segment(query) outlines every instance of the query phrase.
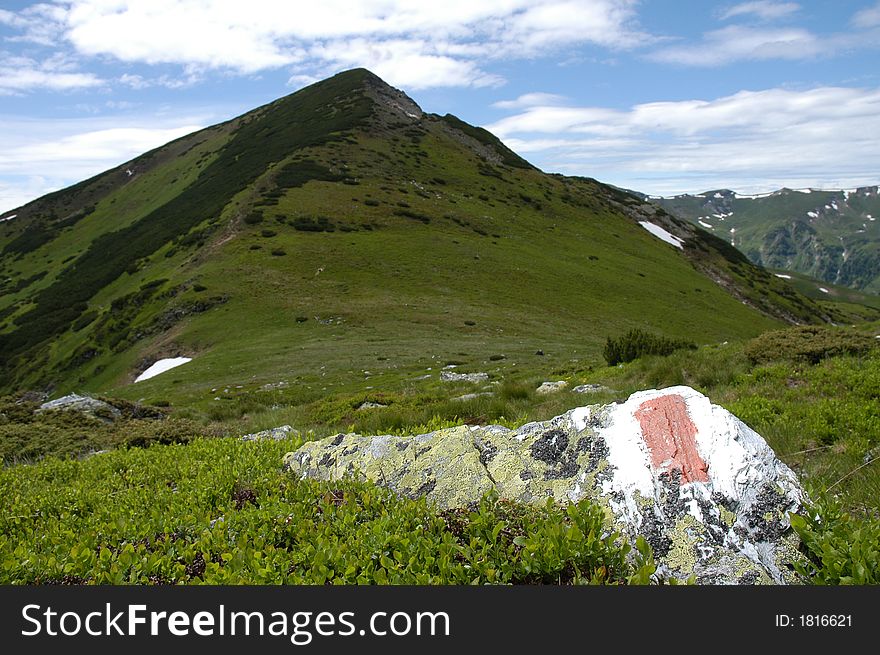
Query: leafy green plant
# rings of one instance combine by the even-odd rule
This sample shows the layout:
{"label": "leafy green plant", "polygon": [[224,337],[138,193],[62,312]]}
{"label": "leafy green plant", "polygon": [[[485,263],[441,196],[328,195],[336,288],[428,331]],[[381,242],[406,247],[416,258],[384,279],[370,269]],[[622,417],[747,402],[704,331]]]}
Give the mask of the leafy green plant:
{"label": "leafy green plant", "polygon": [[0,518],[0,583],[125,584],[383,584],[648,583],[652,572],[651,550],[641,542],[636,553],[604,524],[604,511],[584,500],[576,505],[536,507],[509,502],[488,495],[475,507],[438,512],[421,499],[409,499],[372,484],[349,479],[332,483],[295,479],[279,470],[280,455],[300,445],[301,440],[244,442],[234,439],[197,439],[185,445],[157,445],[144,449],[119,449],[81,461],[49,459],[32,466],[0,470],[0,493],[6,502]]}
{"label": "leafy green plant", "polygon": [[797,565],[798,572],[814,585],[849,585],[880,584],[880,519],[857,520],[843,511],[838,502],[827,495],[801,513],[791,516],[791,524],[799,536],[807,556],[805,561]]}

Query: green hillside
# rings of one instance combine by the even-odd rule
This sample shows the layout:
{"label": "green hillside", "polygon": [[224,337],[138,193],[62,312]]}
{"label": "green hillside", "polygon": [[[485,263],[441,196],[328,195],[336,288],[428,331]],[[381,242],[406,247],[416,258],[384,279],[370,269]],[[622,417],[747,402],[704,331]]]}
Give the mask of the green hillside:
{"label": "green hillside", "polygon": [[[491,369],[496,377],[523,365],[547,372],[599,359],[604,338],[637,326],[702,344],[752,336],[785,323],[827,321],[837,316],[751,263],[725,242],[634,197],[592,180],[546,175],[511,152],[491,134],[448,115],[425,114],[412,100],[363,69],[342,73],[226,123],[189,135],[96,177],[10,212],[16,218],[0,223],[0,344],[3,391],[100,392],[214,411],[239,395],[283,382],[298,399],[410,387],[452,362],[466,372]],[[135,377],[158,359],[189,356],[193,362],[136,384]],[[679,239],[682,249],[651,234],[639,222],[657,225]]]}

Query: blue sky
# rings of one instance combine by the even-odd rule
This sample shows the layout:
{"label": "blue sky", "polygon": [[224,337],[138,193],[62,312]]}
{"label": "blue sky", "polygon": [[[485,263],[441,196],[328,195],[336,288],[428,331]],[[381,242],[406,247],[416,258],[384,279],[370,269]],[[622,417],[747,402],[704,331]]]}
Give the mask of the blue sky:
{"label": "blue sky", "polygon": [[0,212],[121,163],[182,134],[225,120],[339,71],[363,65],[412,96],[427,112],[452,113],[492,130],[519,153],[546,171],[588,176],[648,193],[667,195],[726,187],[746,194],[786,187],[848,188],[880,182],[880,0],[730,1],[680,0],[364,0],[360,2],[337,0],[62,0],[37,4],[6,1],[0,6]]}

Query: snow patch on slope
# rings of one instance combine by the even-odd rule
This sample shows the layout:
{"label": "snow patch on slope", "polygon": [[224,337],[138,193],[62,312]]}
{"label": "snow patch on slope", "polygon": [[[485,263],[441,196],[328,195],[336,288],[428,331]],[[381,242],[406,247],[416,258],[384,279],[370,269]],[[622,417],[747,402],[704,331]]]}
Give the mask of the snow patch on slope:
{"label": "snow patch on slope", "polygon": [[663,241],[680,249],[683,249],[683,240],[680,238],[673,235],[663,228],[647,221],[639,221],[639,224],[650,233]]}
{"label": "snow patch on slope", "polygon": [[138,382],[149,379],[178,366],[190,362],[192,358],[182,357],[162,359],[157,361],[139,375],[134,382]]}

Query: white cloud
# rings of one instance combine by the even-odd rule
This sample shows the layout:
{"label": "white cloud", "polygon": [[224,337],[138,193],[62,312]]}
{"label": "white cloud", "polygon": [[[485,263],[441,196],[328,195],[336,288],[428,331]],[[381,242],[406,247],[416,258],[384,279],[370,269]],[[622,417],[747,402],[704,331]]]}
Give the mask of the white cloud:
{"label": "white cloud", "polygon": [[156,78],[146,78],[137,74],[125,73],[116,80],[121,84],[136,90],[140,90],[155,87],[162,87],[170,89],[177,89],[191,86],[201,81],[202,75],[199,71],[192,69],[182,77],[176,77],[168,75],[162,75]]}
{"label": "white cloud", "polygon": [[101,86],[105,83],[93,73],[72,72],[74,67],[65,57],[57,55],[41,63],[25,57],[5,56],[0,60],[0,95],[18,93],[40,89],[59,91]]}
{"label": "white cloud", "polygon": [[12,179],[10,184],[0,176],[0,213],[19,207],[34,199],[65,186],[70,182],[63,179],[50,180],[42,176],[19,176]]}
{"label": "white cloud", "polygon": [[880,168],[880,89],[824,87],[801,91],[774,89],[742,92],[710,100],[644,103],[624,111],[598,107],[533,106],[486,127],[518,152],[525,153],[541,168],[593,177],[646,192],[666,194],[724,186],[743,191],[762,191],[783,186],[853,186],[878,182],[877,172]]}
{"label": "white cloud", "polygon": [[[862,49],[877,49],[880,45],[880,8],[879,1],[875,6],[857,12],[850,21],[854,29],[842,32],[818,34],[801,27],[776,27],[736,24],[703,33],[701,41],[694,43],[663,47],[649,54],[648,58],[657,62],[699,67],[715,67],[742,61],[785,60],[807,60],[819,57],[829,57]],[[746,16],[754,16],[769,21],[789,16],[801,8],[797,3],[760,0],[734,5],[723,12],[719,18],[724,19]]]}
{"label": "white cloud", "polygon": [[5,150],[0,157],[0,173],[12,173],[25,167],[32,168],[38,167],[43,171],[53,174],[69,169],[71,165],[91,168],[102,167],[106,168],[161,145],[199,129],[200,125],[185,125],[171,128],[114,127],[64,136],[55,140],[24,144]]}
{"label": "white cloud", "polygon": [[217,117],[204,115],[166,119],[117,115],[63,120],[13,118],[0,116],[0,211],[11,209],[44,194],[109,169],[145,152],[214,122]]}
{"label": "white cloud", "polygon": [[797,12],[800,8],[799,4],[792,2],[776,2],[769,0],[756,0],[737,4],[723,11],[720,17],[723,21],[734,17],[746,15],[753,15],[764,20],[772,20],[785,17]]}
{"label": "white cloud", "polygon": [[501,109],[518,109],[527,107],[538,106],[556,105],[564,103],[567,100],[565,96],[554,94],[538,92],[524,94],[513,100],[506,100],[493,103],[492,106]]}
{"label": "white cloud", "polygon": [[395,85],[413,89],[467,85],[477,87],[498,85],[503,81],[500,77],[483,72],[474,61],[438,54],[429,54],[433,46],[425,42],[413,39],[376,42],[363,39],[353,39],[341,44],[337,42],[327,46],[316,46],[309,51],[310,56],[323,61],[332,61],[334,68],[351,68],[362,66],[365,61],[370,62],[368,66],[375,74]]}
{"label": "white cloud", "polygon": [[503,81],[483,68],[492,59],[542,57],[563,48],[592,43],[614,49],[638,47],[653,40],[635,25],[636,0],[449,0],[439,3],[398,0],[323,0],[306,4],[279,0],[192,0],[186,3],[175,0],[60,0],[47,8],[0,13],[0,21],[26,32],[23,37],[47,44],[63,35],[81,57],[106,57],[128,63],[173,64],[204,69],[227,69],[244,75],[285,66],[291,70],[291,83],[354,66],[369,67],[393,84],[411,88],[496,85]]}
{"label": "white cloud", "polygon": [[813,57],[828,50],[829,45],[807,30],[800,28],[763,29],[734,25],[706,33],[700,44],[666,47],[654,52],[649,57],[655,61],[692,66],[717,66],[745,60],[789,59],[798,60]]}
{"label": "white cloud", "polygon": [[57,4],[36,4],[24,8],[17,12],[0,9],[0,23],[14,28],[22,32],[20,36],[7,36],[4,40],[12,42],[22,42],[51,47],[57,46],[62,37],[63,31],[63,22],[65,15],[65,9]]}
{"label": "white cloud", "polygon": [[871,28],[880,26],[880,2],[877,2],[873,7],[869,7],[859,11],[852,17],[852,24],[858,28]]}

